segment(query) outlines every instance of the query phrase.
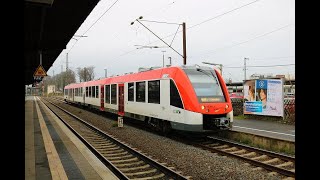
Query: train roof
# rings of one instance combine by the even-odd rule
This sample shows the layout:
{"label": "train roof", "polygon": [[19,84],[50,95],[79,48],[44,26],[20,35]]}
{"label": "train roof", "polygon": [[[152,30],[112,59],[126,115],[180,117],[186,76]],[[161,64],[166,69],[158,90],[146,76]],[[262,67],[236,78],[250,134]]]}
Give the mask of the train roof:
{"label": "train roof", "polygon": [[118,76],[104,78],[102,79],[85,82],[69,84],[70,85],[65,86],[65,89],[76,88],[88,86],[96,86],[102,84],[112,84],[124,82],[130,82],[148,80],[156,79],[160,79],[162,78],[164,74],[168,74],[170,78],[171,76],[173,79],[177,71],[181,71],[184,69],[195,69],[199,68],[205,70],[214,70],[211,68],[206,66],[202,66],[194,65],[192,66],[173,66],[161,68],[154,69],[150,68],[148,71],[145,67],[143,72],[142,71],[130,74],[126,74]]}

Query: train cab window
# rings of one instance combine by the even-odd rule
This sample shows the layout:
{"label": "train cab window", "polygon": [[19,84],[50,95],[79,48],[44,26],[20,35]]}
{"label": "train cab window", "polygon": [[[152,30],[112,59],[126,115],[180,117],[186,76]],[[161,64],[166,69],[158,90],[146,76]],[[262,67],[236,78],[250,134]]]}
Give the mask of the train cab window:
{"label": "train cab window", "polygon": [[182,108],[183,110],[183,106],[181,98],[177,88],[175,84],[171,78],[170,83],[170,105],[180,108]]}
{"label": "train cab window", "polygon": [[99,96],[99,86],[96,86],[95,90],[96,88],[95,97],[96,98],[100,97]]}
{"label": "train cab window", "polygon": [[136,102],[145,102],[145,82],[136,82]]}
{"label": "train cab window", "polygon": [[117,104],[117,84],[112,84],[111,87],[111,104]]}
{"label": "train cab window", "polygon": [[213,70],[195,69],[184,69],[184,70],[188,76],[197,96],[199,102],[203,103],[216,102],[226,102],[223,92],[222,88],[216,74]]}
{"label": "train cab window", "polygon": [[88,87],[86,87],[86,97],[88,97]]}
{"label": "train cab window", "polygon": [[160,80],[156,80],[154,81],[149,81],[148,84],[148,103],[151,103],[160,104]]}
{"label": "train cab window", "polygon": [[134,101],[134,83],[128,83],[128,101]]}
{"label": "train cab window", "polygon": [[110,103],[110,85],[105,85],[105,103],[111,104]]}

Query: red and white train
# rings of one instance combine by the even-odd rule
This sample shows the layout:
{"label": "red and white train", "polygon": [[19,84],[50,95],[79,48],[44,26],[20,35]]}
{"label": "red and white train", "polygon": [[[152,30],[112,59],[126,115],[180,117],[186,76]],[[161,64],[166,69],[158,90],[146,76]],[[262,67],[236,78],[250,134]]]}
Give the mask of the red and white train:
{"label": "red and white train", "polygon": [[64,99],[66,101],[96,108],[109,112],[143,121],[160,131],[167,132],[172,129],[190,132],[210,132],[229,129],[232,127],[233,119],[233,111],[231,102],[225,82],[217,70],[208,67],[198,66],[182,66],[180,67],[167,67],[113,77],[110,77],[92,81],[72,84],[65,86],[64,91]]}

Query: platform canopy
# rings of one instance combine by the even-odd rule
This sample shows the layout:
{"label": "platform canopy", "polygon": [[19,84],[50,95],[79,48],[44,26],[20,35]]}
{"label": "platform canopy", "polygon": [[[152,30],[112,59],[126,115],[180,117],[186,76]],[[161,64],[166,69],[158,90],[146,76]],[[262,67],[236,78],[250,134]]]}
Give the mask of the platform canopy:
{"label": "platform canopy", "polygon": [[40,51],[42,55],[42,66],[47,72],[57,58],[78,29],[99,1],[100,0],[24,0],[24,52],[25,74],[25,84],[31,84],[35,81],[33,75],[40,63]]}

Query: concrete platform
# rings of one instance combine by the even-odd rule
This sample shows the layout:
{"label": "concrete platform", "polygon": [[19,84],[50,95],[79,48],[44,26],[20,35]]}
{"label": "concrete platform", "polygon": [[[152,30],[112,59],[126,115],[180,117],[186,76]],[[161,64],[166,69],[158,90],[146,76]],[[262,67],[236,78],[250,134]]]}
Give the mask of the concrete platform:
{"label": "concrete platform", "polygon": [[282,124],[278,122],[264,120],[246,119],[242,119],[240,120],[234,119],[233,127],[232,130],[235,131],[248,133],[278,139],[286,141],[295,142],[295,127],[294,125]]}
{"label": "concrete platform", "polygon": [[51,112],[41,103],[37,97],[31,96],[26,96],[25,99],[25,179],[106,179],[111,180],[118,179],[108,168],[104,166],[84,144]]}

